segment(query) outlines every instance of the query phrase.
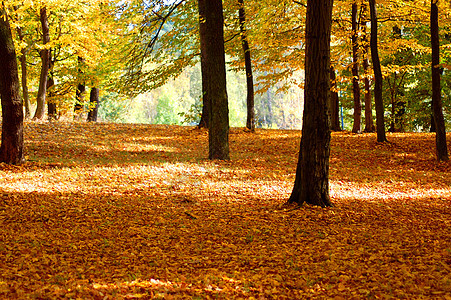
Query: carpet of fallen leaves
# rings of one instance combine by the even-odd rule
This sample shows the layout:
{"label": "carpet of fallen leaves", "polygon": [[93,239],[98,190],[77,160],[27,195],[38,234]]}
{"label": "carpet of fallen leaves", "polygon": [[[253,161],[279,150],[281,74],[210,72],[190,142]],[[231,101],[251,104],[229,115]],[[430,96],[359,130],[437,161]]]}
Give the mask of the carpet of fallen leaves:
{"label": "carpet of fallen leaves", "polygon": [[329,208],[283,206],[292,189],[300,137],[300,131],[258,130],[255,134],[232,128],[230,137],[231,161],[208,161],[207,156],[207,132],[190,127],[143,125],[63,123],[27,123],[25,129],[27,162],[20,166],[0,165],[0,299],[183,299],[451,299],[451,163],[438,163],[434,158],[434,134],[388,134],[389,143],[379,145],[374,134],[333,133],[331,156],[331,196],[335,207]]}

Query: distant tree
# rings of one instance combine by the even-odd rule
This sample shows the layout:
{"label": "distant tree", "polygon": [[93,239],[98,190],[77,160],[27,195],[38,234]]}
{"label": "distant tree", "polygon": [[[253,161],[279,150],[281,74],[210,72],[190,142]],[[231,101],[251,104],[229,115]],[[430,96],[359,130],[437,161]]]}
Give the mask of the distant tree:
{"label": "distant tree", "polygon": [[352,46],[352,82],[353,88],[354,110],[354,116],[352,133],[361,133],[361,112],[362,108],[361,105],[359,79],[359,68],[358,55],[359,49],[358,36],[359,32],[358,13],[358,8],[357,1],[355,0],[352,4],[352,12],[351,16],[352,30],[351,34]]}
{"label": "distant tree", "polygon": [[436,132],[436,151],[438,160],[443,161],[448,161],[449,159],[447,148],[445,123],[443,113],[441,95],[441,84],[440,80],[441,72],[439,64],[440,64],[440,56],[439,51],[440,47],[438,19],[438,5],[437,7],[438,0],[431,0],[431,11],[430,15],[432,58],[432,104],[434,120]]}
{"label": "distant tree", "polygon": [[386,137],[384,119],[384,106],[382,94],[383,82],[382,73],[378,50],[378,34],[377,25],[378,27],[376,0],[369,0],[370,11],[371,27],[371,33],[370,44],[373,66],[375,81],[374,93],[376,114],[376,120],[377,142],[385,142],[387,141]]}
{"label": "distant tree", "polygon": [[2,112],[2,130],[0,152],[0,162],[11,164],[18,164],[22,163],[24,159],[23,154],[23,104],[20,95],[20,86],[18,74],[17,59],[8,18],[4,4],[0,8],[0,92]]}
{"label": "distant tree", "polygon": [[[47,86],[48,75],[49,71],[50,59],[50,49],[44,48],[40,50],[41,62],[41,70],[39,83],[39,87],[37,97],[37,107],[33,119],[43,119],[45,111],[45,105]],[[42,39],[44,47],[50,42],[50,33],[48,19],[47,10],[46,6],[40,7],[40,18],[42,33]]]}
{"label": "distant tree", "polygon": [[254,86],[251,55],[246,28],[246,17],[244,5],[244,0],[238,0],[239,6],[239,13],[240,33],[242,46],[244,54],[247,89],[247,117],[246,126],[249,130],[254,131],[255,129],[255,119],[254,96]]}
{"label": "distant tree", "polygon": [[339,97],[337,89],[336,78],[336,72],[332,65],[330,71],[331,89],[330,104],[331,126],[331,130],[336,131],[341,131],[339,113]]}
{"label": "distant tree", "polygon": [[330,99],[330,49],[331,25],[333,0],[307,0],[306,26],[305,67],[304,108],[302,134],[294,187],[288,202],[293,202],[301,204],[305,202],[314,205],[325,207],[332,205],[329,194],[329,173],[330,139],[329,103]]}
{"label": "distant tree", "polygon": [[367,19],[366,21],[367,5],[364,3],[362,3],[362,14],[363,16],[361,20],[362,36],[362,62],[364,73],[364,87],[365,93],[364,97],[365,107],[365,125],[364,132],[374,132],[375,128],[373,118],[372,105],[371,86],[369,72],[369,58],[368,60],[369,52],[369,44],[367,32]]}
{"label": "distant tree", "polygon": [[204,97],[206,97],[211,101],[211,105],[209,113],[209,158],[225,160],[229,158],[229,119],[228,100],[226,86],[226,76],[225,59],[224,42],[223,11],[222,0],[199,0],[198,3],[200,16],[203,12],[205,17],[200,19],[201,24],[205,21],[205,30],[200,30],[201,50],[201,56],[204,61],[204,65],[201,72],[206,72],[201,79],[206,83]]}
{"label": "distant tree", "polygon": [[211,101],[208,97],[207,90],[208,74],[206,56],[205,54],[207,51],[206,39],[202,38],[207,35],[206,13],[204,4],[206,0],[198,0],[199,24],[199,37],[200,41],[201,61],[202,92],[202,97],[201,95],[202,103],[202,109],[200,121],[198,125],[199,128],[208,128],[209,126]]}

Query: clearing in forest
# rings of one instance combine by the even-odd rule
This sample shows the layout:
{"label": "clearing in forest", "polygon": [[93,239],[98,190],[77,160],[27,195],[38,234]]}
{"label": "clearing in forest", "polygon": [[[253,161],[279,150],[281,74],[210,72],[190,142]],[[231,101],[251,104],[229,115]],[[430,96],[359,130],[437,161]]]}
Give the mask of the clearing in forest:
{"label": "clearing in forest", "polygon": [[374,134],[333,133],[331,149],[331,197],[335,207],[324,209],[310,206],[284,207],[293,186],[300,137],[300,131],[257,130],[255,134],[232,128],[230,136],[231,161],[207,161],[207,132],[190,127],[143,125],[68,123],[27,123],[25,131],[27,163],[21,166],[0,165],[0,299],[24,298],[121,299],[149,298],[238,299],[308,298],[361,299],[401,298],[451,299],[451,163],[438,163],[435,159],[433,134],[388,134],[389,143],[379,145]]}

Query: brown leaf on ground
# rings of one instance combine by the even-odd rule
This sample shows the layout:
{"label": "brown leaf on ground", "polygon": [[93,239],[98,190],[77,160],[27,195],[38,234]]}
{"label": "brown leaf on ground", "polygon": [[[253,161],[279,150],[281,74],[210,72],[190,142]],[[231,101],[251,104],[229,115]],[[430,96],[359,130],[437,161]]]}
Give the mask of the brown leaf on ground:
{"label": "brown leaf on ground", "polygon": [[207,132],[189,127],[144,125],[65,123],[28,123],[25,130],[27,163],[17,168],[0,164],[0,298],[77,299],[179,299],[183,298],[204,299],[301,299],[305,298],[358,299],[406,298],[447,299],[451,293],[451,163],[438,163],[434,158],[434,134],[388,134],[389,144],[378,144],[374,134],[354,135],[336,132],[332,136],[331,165],[331,196],[334,207],[326,209],[308,206],[298,207],[284,205],[292,189],[300,137],[300,131],[258,130],[253,134],[241,129],[231,129],[231,161],[207,161]]}

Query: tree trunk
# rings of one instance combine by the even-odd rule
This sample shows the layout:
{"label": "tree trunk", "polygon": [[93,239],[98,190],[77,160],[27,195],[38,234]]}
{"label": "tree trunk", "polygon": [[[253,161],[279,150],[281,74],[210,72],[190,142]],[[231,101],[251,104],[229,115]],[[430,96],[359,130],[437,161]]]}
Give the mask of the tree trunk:
{"label": "tree trunk", "polygon": [[383,86],[383,82],[382,73],[378,51],[378,41],[377,37],[378,33],[377,26],[377,15],[376,0],[369,0],[370,11],[371,27],[371,35],[370,44],[373,67],[375,80],[374,94],[375,100],[376,118],[377,140],[379,142],[385,142],[387,141],[386,137],[384,119],[384,108],[382,90]]}
{"label": "tree trunk", "polygon": [[200,22],[205,21],[205,30],[200,30],[201,48],[201,52],[205,65],[202,71],[207,73],[202,76],[203,82],[206,78],[206,91],[204,97],[208,98],[211,102],[209,124],[209,158],[225,160],[229,159],[229,121],[228,100],[226,86],[226,77],[223,20],[223,9],[221,0],[198,0],[200,15],[204,11],[205,18],[200,20]]}
{"label": "tree trunk", "polygon": [[90,95],[90,102],[88,115],[87,120],[89,122],[95,122],[97,121],[97,117],[99,104],[99,89],[97,88],[91,88]]}
{"label": "tree trunk", "polygon": [[254,87],[252,67],[251,54],[246,31],[246,23],[244,3],[243,0],[238,0],[239,6],[239,14],[240,28],[242,47],[244,52],[245,64],[246,75],[247,91],[247,118],[246,127],[251,131],[255,131],[255,119],[254,96]]}
{"label": "tree trunk", "polygon": [[[21,51],[21,55],[20,55],[19,59],[21,66],[21,77],[22,89],[23,101],[25,109],[25,118],[30,118],[31,114],[30,105],[29,94],[27,80],[27,67],[26,60],[27,48],[23,48]],[[24,43],[24,35],[21,27],[17,27],[17,33],[20,41]]]}
{"label": "tree trunk", "polygon": [[205,0],[198,0],[199,22],[199,34],[200,38],[201,60],[202,98],[202,111],[201,118],[199,123],[198,128],[208,128],[209,126],[211,100],[207,96],[207,83],[208,79],[207,75],[208,73],[206,61],[206,41],[201,37],[206,35],[207,29],[205,19],[206,15],[205,8]]}
{"label": "tree trunk", "polygon": [[17,59],[8,18],[4,7],[0,7],[0,92],[2,112],[2,130],[0,152],[0,161],[9,164],[19,164],[24,161],[23,152],[23,104],[20,95],[20,87],[18,73]]}
{"label": "tree trunk", "polygon": [[333,0],[307,0],[306,32],[304,105],[302,136],[294,186],[288,202],[307,203],[324,207],[332,205],[329,195],[329,168],[330,146],[330,125],[328,103],[330,99],[330,45],[331,23]]}
{"label": "tree trunk", "polygon": [[74,118],[78,120],[82,119],[81,118],[81,114],[83,113],[83,109],[84,99],[86,89],[85,85],[80,83],[81,84],[78,84],[76,92],[76,100],[74,108]]}
{"label": "tree trunk", "polygon": [[78,62],[79,66],[78,75],[79,75],[77,88],[76,93],[74,109],[74,119],[77,120],[81,120],[84,106],[84,99],[86,88],[84,83],[83,74],[83,68],[84,60],[83,58],[79,56],[78,58]]}
{"label": "tree trunk", "polygon": [[351,35],[352,45],[352,61],[353,59],[352,71],[353,79],[352,77],[353,91],[354,105],[353,126],[352,133],[361,133],[361,101],[360,97],[359,74],[358,51],[359,47],[358,42],[358,23],[357,16],[358,10],[357,3],[354,1],[352,5],[352,31]]}
{"label": "tree trunk", "polygon": [[57,119],[58,118],[57,111],[57,107],[56,100],[52,97],[54,96],[51,90],[50,89],[53,85],[54,87],[54,82],[53,75],[51,74],[49,74],[47,88],[48,94],[47,92],[48,100],[48,105],[47,103],[48,111],[47,116],[49,121],[52,121]]}
{"label": "tree trunk", "polygon": [[335,70],[333,66],[332,65],[330,69],[331,91],[330,101],[331,123],[331,130],[334,131],[341,131],[340,123],[339,110],[339,97],[336,85],[336,75]]}
{"label": "tree trunk", "polygon": [[[34,120],[43,118],[44,114],[45,103],[46,95],[47,81],[49,69],[50,53],[50,49],[41,49],[40,54],[42,63],[41,70],[38,92],[37,97],[37,107],[33,118]],[[40,9],[40,20],[42,29],[43,41],[44,46],[50,42],[50,37],[48,20],[46,7],[45,6]]]}
{"label": "tree trunk", "polygon": [[439,36],[438,13],[438,5],[437,7],[438,0],[431,0],[431,15],[430,19],[431,35],[432,57],[432,105],[434,118],[436,129],[436,147],[437,159],[440,161],[448,161],[449,159],[447,148],[445,123],[443,114],[441,94],[441,83],[439,63],[440,63],[439,44]]}
{"label": "tree trunk", "polygon": [[363,54],[362,61],[365,77],[364,76],[365,94],[364,98],[365,102],[365,125],[364,132],[374,132],[375,128],[373,119],[372,108],[371,84],[369,74],[369,62],[368,58],[369,52],[369,44],[367,32],[367,22],[365,19],[367,10],[367,6],[363,2],[363,16],[361,25],[362,27],[362,34]]}

